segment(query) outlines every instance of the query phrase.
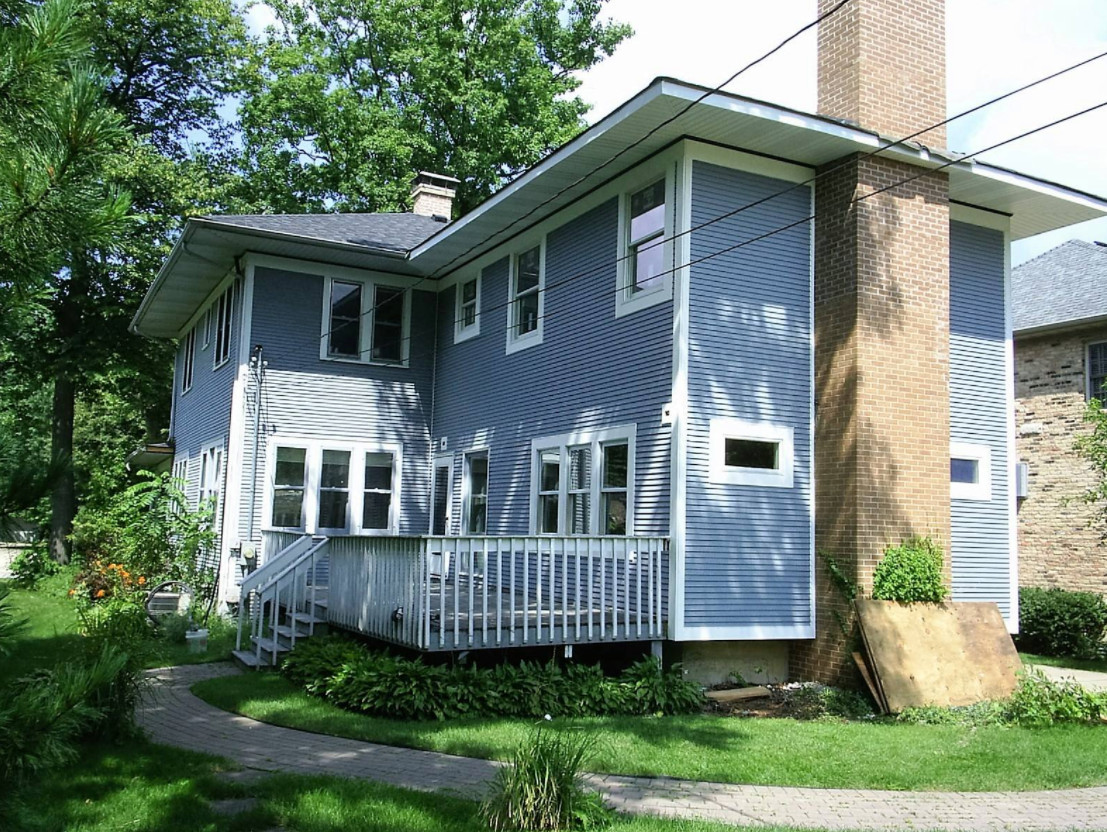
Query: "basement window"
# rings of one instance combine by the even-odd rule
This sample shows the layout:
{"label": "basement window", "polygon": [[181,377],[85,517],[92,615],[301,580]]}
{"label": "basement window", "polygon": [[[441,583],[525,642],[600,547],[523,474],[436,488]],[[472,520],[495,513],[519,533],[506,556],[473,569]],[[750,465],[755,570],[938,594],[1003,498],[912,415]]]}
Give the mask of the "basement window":
{"label": "basement window", "polygon": [[710,480],[717,483],[790,488],[794,485],[794,429],[790,426],[723,418],[711,419],[709,436],[710,456]]}
{"label": "basement window", "polygon": [[986,501],[991,499],[991,468],[990,449],[987,445],[959,442],[951,442],[950,466],[951,497],[954,499]]}

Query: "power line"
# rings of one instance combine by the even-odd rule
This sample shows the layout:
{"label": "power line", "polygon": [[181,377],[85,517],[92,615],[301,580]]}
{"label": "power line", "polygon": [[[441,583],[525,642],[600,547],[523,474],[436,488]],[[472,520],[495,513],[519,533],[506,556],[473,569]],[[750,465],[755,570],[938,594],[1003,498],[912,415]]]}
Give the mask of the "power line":
{"label": "power line", "polygon": [[[449,269],[453,264],[490,240],[494,235],[506,232],[571,189],[602,170],[622,156],[648,139],[659,130],[671,123],[707,98],[719,92],[747,71],[761,63],[779,51],[792,41],[820,23],[834,15],[852,0],[841,0],[837,5],[790,35],[767,52],[744,66],[717,86],[707,91],[660,124],[656,125],[635,141],[622,149],[617,153],[561,189],[525,213],[511,221],[508,226],[481,240],[440,267],[432,273],[421,278],[408,288],[413,290],[428,280],[437,279],[442,272]],[[361,314],[362,318],[375,312],[379,305],[375,304]],[[329,331],[320,338],[329,336]]]}
{"label": "power line", "polygon": [[[852,199],[849,205],[853,205],[973,158],[1100,109],[1107,107],[1107,100],[1021,133],[955,159],[949,160],[933,168],[929,168]],[[814,221],[819,214],[813,213],[802,218],[729,246],[717,250],[661,272],[656,276],[665,276],[713,259]],[[564,286],[581,278],[584,273],[579,273],[543,287],[544,292]],[[545,312],[538,316],[539,321],[573,312],[576,308],[571,306],[554,312]],[[514,305],[515,299],[481,308],[480,315]],[[624,291],[624,287],[618,286],[588,296],[602,298]],[[409,354],[408,360],[430,356],[437,348],[436,343],[433,349],[422,351],[414,355]],[[451,318],[451,323],[456,326],[461,318]],[[412,337],[409,333],[401,341],[410,341]],[[513,328],[509,321],[508,328]]]}
{"label": "power line", "polygon": [[[902,145],[923,134],[985,109],[1011,97],[1106,57],[1105,51],[1004,93],[931,125],[922,128],[909,135],[831,167],[805,180],[727,212],[684,230],[658,240],[658,244],[673,241],[732,217],[811,184],[855,162],[870,158]],[[598,273],[612,266],[618,266],[634,255],[629,254],[601,262],[556,283],[543,287],[544,292]],[[1052,123],[1001,143],[958,158],[928,171],[940,170],[1054,125]],[[498,310],[514,303],[514,298],[493,306],[481,308],[481,314]],[[375,304],[363,313],[359,317],[366,317],[375,311],[380,304]],[[407,288],[414,290],[429,278],[423,277]],[[321,340],[330,336],[334,329],[329,329],[320,336]],[[1084,115],[1085,110],[1054,123]],[[681,267],[676,267],[660,274],[664,276]],[[611,293],[623,291],[624,287],[617,287]],[[402,341],[410,340],[410,334],[403,337]],[[451,321],[456,326],[460,319]]]}

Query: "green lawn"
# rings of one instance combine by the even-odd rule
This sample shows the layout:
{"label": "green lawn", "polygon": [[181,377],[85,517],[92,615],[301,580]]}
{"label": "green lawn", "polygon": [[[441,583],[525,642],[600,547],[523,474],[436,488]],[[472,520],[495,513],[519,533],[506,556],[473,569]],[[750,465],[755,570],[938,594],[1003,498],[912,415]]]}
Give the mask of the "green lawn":
{"label": "green lawn", "polygon": [[1074,669],[1093,671],[1107,673],[1107,659],[1086,660],[1071,658],[1062,658],[1025,653],[1021,653],[1020,657],[1025,665],[1043,665]]}
{"label": "green lawn", "polygon": [[[703,715],[655,718],[591,718],[572,722],[599,737],[598,748],[589,768],[603,772],[756,784],[817,787],[934,790],[1022,790],[1107,784],[1107,727],[1061,726],[1045,729],[905,725],[887,722],[861,723],[805,722],[783,719],[739,719]],[[516,719],[486,719],[435,723],[408,723],[370,717],[341,710],[298,689],[277,674],[251,673],[200,682],[192,690],[211,704],[267,722],[332,735],[476,757],[503,759],[531,731],[531,721]]]}
{"label": "green lawn", "polygon": [[[165,832],[258,832],[278,827],[293,832],[487,832],[476,814],[476,803],[455,797],[414,792],[367,782],[333,778],[279,775],[251,785],[231,783],[224,778],[231,765],[213,757],[167,748],[136,740],[119,746],[87,749],[77,764],[39,776],[6,811],[0,805],[0,828],[33,832]],[[735,827],[697,822],[618,817],[610,832],[741,832]],[[253,796],[260,801],[256,807],[231,819],[213,811],[212,800]]]}
{"label": "green lawn", "polygon": [[[73,573],[70,569],[41,582],[35,590],[20,589],[11,584],[11,604],[16,616],[28,620],[28,627],[15,639],[13,653],[0,663],[0,682],[17,678],[38,667],[47,667],[67,658],[83,648],[83,640],[77,631],[76,607],[68,595]],[[146,645],[143,661],[149,667],[197,663],[228,659],[233,646],[235,633],[232,627],[228,625],[214,630],[206,654],[189,654],[186,645],[173,644],[160,640],[152,640]]]}

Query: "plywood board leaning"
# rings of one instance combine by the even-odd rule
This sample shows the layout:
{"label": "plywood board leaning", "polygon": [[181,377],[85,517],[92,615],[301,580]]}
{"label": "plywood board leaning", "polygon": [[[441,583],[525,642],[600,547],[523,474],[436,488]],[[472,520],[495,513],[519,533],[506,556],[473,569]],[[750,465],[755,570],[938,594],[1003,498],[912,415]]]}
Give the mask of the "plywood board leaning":
{"label": "plywood board leaning", "polygon": [[966,705],[985,700],[1006,698],[1013,692],[1021,663],[997,606],[993,603],[973,602],[951,602],[939,604],[910,604],[862,599],[856,602],[859,622],[877,689],[882,693],[891,712],[896,713],[908,707],[927,705],[952,706]]}

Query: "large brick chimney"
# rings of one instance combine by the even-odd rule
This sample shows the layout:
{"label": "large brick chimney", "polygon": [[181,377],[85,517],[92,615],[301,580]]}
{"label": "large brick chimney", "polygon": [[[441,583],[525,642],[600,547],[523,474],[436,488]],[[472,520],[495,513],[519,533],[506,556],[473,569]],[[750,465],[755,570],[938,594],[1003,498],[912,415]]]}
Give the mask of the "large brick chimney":
{"label": "large brick chimney", "polygon": [[[948,180],[943,173],[929,175],[860,202],[853,199],[919,172],[916,168],[898,161],[854,156],[825,165],[816,186],[815,262],[816,506],[816,549],[833,557],[862,594],[871,592],[873,569],[887,547],[913,535],[929,535],[944,546],[948,573],[950,529],[949,432],[949,223]],[[944,0],[853,0],[819,28],[819,110],[897,139],[945,118]],[[820,558],[816,566],[816,640],[793,645],[792,676],[838,681],[853,673],[845,632],[852,610]],[[920,139],[944,147],[944,131],[935,130]],[[838,0],[819,0],[820,13],[829,10]]]}

